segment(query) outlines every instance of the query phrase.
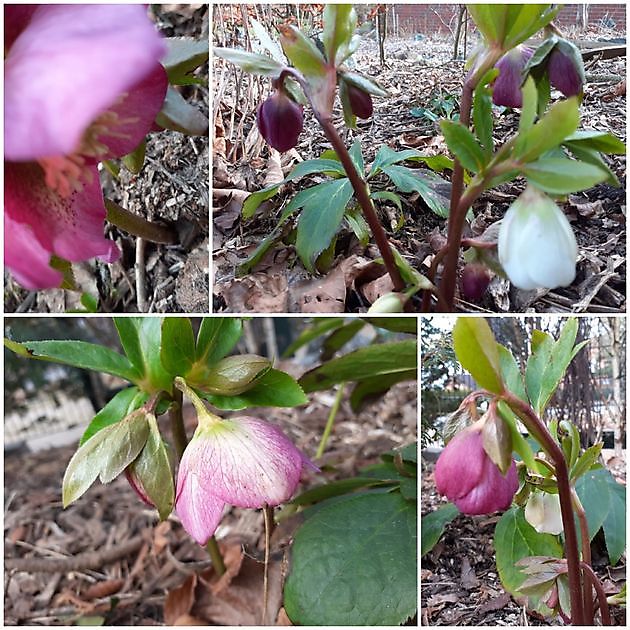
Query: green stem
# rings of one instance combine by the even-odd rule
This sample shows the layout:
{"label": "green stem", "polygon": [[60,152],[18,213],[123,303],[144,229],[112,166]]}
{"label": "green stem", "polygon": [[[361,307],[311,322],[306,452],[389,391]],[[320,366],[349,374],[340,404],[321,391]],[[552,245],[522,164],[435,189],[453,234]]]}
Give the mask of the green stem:
{"label": "green stem", "polygon": [[504,390],[501,397],[521,420],[531,434],[539,443],[545,452],[553,460],[555,467],[565,539],[565,553],[567,561],[572,624],[580,626],[584,625],[584,614],[579,553],[572,504],[572,498],[568,467],[563,453],[544,424],[529,404],[523,401],[508,390]]}
{"label": "green stem", "polygon": [[129,233],[155,243],[174,244],[178,242],[177,234],[169,227],[151,222],[133,213],[116,203],[108,199],[105,199],[105,205],[107,212],[106,218],[111,223],[123,230]]}
{"label": "green stem", "polygon": [[219,577],[223,575],[226,571],[226,569],[222,555],[215,537],[211,536],[206,545],[206,548],[210,556],[214,569],[216,573]]}
{"label": "green stem", "polygon": [[337,413],[339,409],[345,388],[345,383],[341,383],[330,411],[323,434],[315,456],[316,459],[322,456],[334,424]]}
{"label": "green stem", "polygon": [[176,389],[173,395],[174,400],[169,411],[170,426],[178,461],[180,461],[188,442],[184,424],[182,408],[183,396],[181,391]]}

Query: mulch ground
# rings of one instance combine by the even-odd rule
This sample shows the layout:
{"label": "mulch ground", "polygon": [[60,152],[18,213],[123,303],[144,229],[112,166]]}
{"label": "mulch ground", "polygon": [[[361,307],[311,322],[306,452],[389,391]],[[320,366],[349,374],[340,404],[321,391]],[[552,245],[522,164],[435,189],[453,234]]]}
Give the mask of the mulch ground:
{"label": "mulch ground", "polygon": [[[106,227],[107,236],[116,241],[122,252],[121,260],[111,265],[95,260],[73,266],[80,292],[57,289],[33,292],[23,289],[7,273],[4,294],[5,312],[64,312],[82,307],[80,301],[81,292],[86,292],[99,299],[99,312],[183,312],[200,313],[209,311],[208,271],[209,267],[208,238],[209,221],[208,176],[208,137],[187,136],[173,131],[149,134],[145,164],[140,174],[134,176],[123,168],[118,180],[102,169],[101,178],[105,196],[146,219],[164,224],[177,234],[177,245],[160,245],[143,241],[110,225]],[[203,5],[151,5],[157,28],[166,37],[208,38],[209,6]],[[183,97],[207,117],[209,110],[209,92],[206,85],[179,87]],[[208,68],[207,63],[195,72],[195,76],[208,81]]]}
{"label": "mulch ground", "polygon": [[[217,532],[229,572],[220,580],[213,574],[206,551],[189,538],[175,515],[159,525],[154,511],[140,502],[123,477],[104,487],[98,482],[78,501],[64,510],[61,501],[62,474],[75,448],[65,447],[34,454],[18,453],[5,455],[5,625],[65,625],[90,622],[97,625],[260,625],[262,594],[263,525],[261,511],[233,509],[225,515]],[[417,393],[415,382],[396,385],[384,398],[355,415],[344,401],[325,453],[318,465],[327,464],[326,472],[305,478],[305,486],[355,474],[359,468],[378,461],[381,452],[416,441]],[[301,410],[274,410],[272,420],[281,426],[307,455],[314,455],[334,396],[331,392],[319,392],[310,397],[311,402]],[[282,580],[287,571],[290,537],[300,520],[299,515],[280,522],[273,533],[271,549],[269,607],[271,625],[290,625],[282,607]],[[195,417],[187,408],[185,415],[189,436],[195,428]],[[253,415],[268,416],[270,410],[248,410]]]}
{"label": "mulch ground", "polygon": [[[255,109],[269,91],[268,80],[246,76],[216,57],[213,68],[215,87],[213,173],[213,213],[214,309],[228,311],[304,312],[309,311],[360,312],[391,287],[382,275],[375,246],[361,247],[348,228],[343,228],[337,242],[334,259],[322,276],[313,278],[303,267],[296,255],[289,228],[252,271],[239,278],[237,269],[274,228],[286,202],[298,192],[322,178],[308,177],[285,186],[279,195],[262,204],[253,219],[244,222],[239,213],[248,194],[280,180],[300,161],[316,158],[330,147],[306,106],[304,131],[296,148],[284,154],[271,153],[255,127]],[[396,150],[414,148],[430,156],[448,153],[437,122],[423,113],[425,109],[438,117],[457,112],[464,62],[452,60],[452,40],[434,37],[385,39],[386,66],[379,66],[377,41],[367,36],[353,58],[356,70],[376,80],[391,94],[388,98],[374,98],[374,116],[358,123],[358,132],[344,131],[348,147],[356,138],[361,141],[367,165],[383,143]],[[580,249],[576,279],[570,287],[547,291],[525,292],[512,288],[506,280],[496,277],[479,305],[458,301],[457,308],[466,311],[514,312],[534,311],[619,312],[625,311],[625,155],[605,158],[622,183],[619,189],[603,184],[570,197],[562,205],[576,233]],[[417,194],[403,194],[403,213],[385,203],[380,204],[379,213],[392,242],[408,262],[422,273],[427,273],[437,244],[446,233],[446,221],[431,212]],[[611,132],[626,141],[625,56],[608,60],[592,59],[586,63],[587,80],[582,110],[582,127]],[[521,180],[488,191],[474,204],[475,218],[467,234],[477,237],[490,224],[498,220],[524,187]],[[225,23],[214,31],[215,45],[243,47],[243,42],[232,36],[236,26],[228,20],[238,12],[224,12]],[[513,113],[502,113],[494,129],[497,143],[515,132],[519,117]],[[580,39],[612,38],[615,33],[591,32],[580,35]],[[335,123],[341,127],[340,109],[336,109]]]}
{"label": "mulch ground", "polygon": [[[421,624],[441,626],[551,626],[566,625],[560,620],[545,619],[536,614],[532,614],[514,600],[502,587],[494,559],[493,540],[495,525],[501,515],[473,517],[460,515],[446,526],[444,533],[433,549],[421,560]],[[625,580],[625,555],[616,568],[607,566],[605,551],[597,547],[595,538],[593,545],[593,567],[608,594],[617,593]],[[423,516],[432,512],[446,502],[437,492],[433,478],[434,464],[423,460],[421,480],[421,511]],[[614,605],[610,610],[614,625],[626,626],[625,609]],[[611,471],[618,481],[625,483],[625,461],[620,461]]]}

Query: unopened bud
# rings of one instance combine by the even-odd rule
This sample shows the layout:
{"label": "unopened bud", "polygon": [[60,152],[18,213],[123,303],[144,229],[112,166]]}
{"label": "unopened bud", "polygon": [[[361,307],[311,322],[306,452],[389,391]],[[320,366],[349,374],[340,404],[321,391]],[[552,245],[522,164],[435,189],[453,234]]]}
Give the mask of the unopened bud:
{"label": "unopened bud", "polygon": [[367,92],[356,86],[348,82],[347,88],[348,96],[353,114],[359,118],[364,119],[371,118],[373,111],[373,105],[371,95]]}
{"label": "unopened bud", "polygon": [[260,133],[271,146],[282,153],[296,146],[300,134],[303,128],[303,107],[295,102],[281,90],[277,90],[259,106],[257,114],[257,122]]}
{"label": "unopened bud", "polygon": [[252,388],[256,383],[271,367],[270,361],[263,357],[255,355],[235,355],[224,358],[209,370],[208,374],[200,388],[204,391],[212,394],[232,396],[240,394]]}
{"label": "unopened bud", "polygon": [[570,42],[564,40],[560,40],[549,56],[548,63],[548,74],[551,85],[560,91],[566,97],[574,96],[582,93],[584,78],[583,64],[581,54],[578,48]]}
{"label": "unopened bud", "polygon": [[460,286],[463,296],[468,300],[475,302],[480,301],[486,291],[491,279],[491,275],[486,267],[478,263],[470,263],[463,268]]}
{"label": "unopened bud", "polygon": [[522,91],[521,87],[524,79],[523,74],[523,70],[533,53],[533,49],[523,46],[518,46],[504,55],[496,64],[496,68],[499,69],[499,75],[494,82],[493,95],[493,101],[495,105],[516,108],[522,107]]}
{"label": "unopened bud", "polygon": [[399,313],[403,311],[406,300],[405,296],[399,293],[395,293],[388,293],[381,296],[372,304],[368,310],[368,314],[383,313]]}

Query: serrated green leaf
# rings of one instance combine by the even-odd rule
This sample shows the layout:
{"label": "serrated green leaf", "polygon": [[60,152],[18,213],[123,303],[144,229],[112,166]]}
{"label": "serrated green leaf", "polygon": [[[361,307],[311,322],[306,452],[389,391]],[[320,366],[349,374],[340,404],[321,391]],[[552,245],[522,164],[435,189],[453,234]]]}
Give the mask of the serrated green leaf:
{"label": "serrated green leaf", "polygon": [[293,623],[303,625],[399,625],[415,614],[417,607],[417,580],[416,503],[407,501],[397,492],[385,493],[367,492],[351,496],[322,507],[309,518],[296,533],[292,547],[292,568],[285,585],[284,596],[285,609]]}
{"label": "serrated green leaf", "polygon": [[609,176],[608,172],[593,164],[566,158],[542,158],[523,167],[523,173],[531,183],[541,190],[552,194],[561,195],[588,189],[597,184],[607,180]]}
{"label": "serrated green leaf", "polygon": [[306,269],[313,273],[315,260],[330,244],[338,230],[343,219],[346,207],[353,195],[353,189],[348,179],[344,178],[320,184],[317,200],[310,199],[305,204],[298,220],[296,246],[298,254]]}
{"label": "serrated green leaf", "polygon": [[456,506],[449,502],[421,518],[421,557],[424,557],[435,545],[443,533],[446,525],[454,520],[460,513]]}
{"label": "serrated green leaf", "polygon": [[120,377],[131,382],[137,382],[140,377],[139,371],[132,365],[128,359],[117,352],[101,345],[80,341],[54,340],[16,342],[5,338],[5,347],[25,357],[64,364],[105,373]]}
{"label": "serrated green leaf", "polygon": [[168,317],[163,320],[162,327],[162,340],[160,354],[162,364],[169,374],[173,376],[186,376],[190,370],[195,360],[195,339],[190,319],[177,317]]}
{"label": "serrated green leaf", "polygon": [[298,382],[307,393],[330,388],[338,383],[358,381],[368,378],[404,372],[417,369],[417,340],[405,340],[405,341],[381,343],[359,349],[324,364],[305,373]]}
{"label": "serrated green leaf", "polygon": [[99,431],[104,428],[121,420],[146,402],[148,395],[140,392],[138,388],[134,386],[119,391],[94,417],[83,434],[78,445],[83,445],[86,441]]}
{"label": "serrated green leaf", "polygon": [[477,173],[481,172],[487,162],[487,158],[482,148],[470,130],[461,123],[448,120],[441,120],[440,125],[444,138],[451,153],[457,158],[464,168],[472,172]]}
{"label": "serrated green leaf", "polygon": [[453,346],[458,359],[461,364],[471,375],[480,387],[495,393],[502,393],[504,386],[501,376],[501,372],[498,345],[488,324],[484,319],[473,317],[459,317],[453,329]]}

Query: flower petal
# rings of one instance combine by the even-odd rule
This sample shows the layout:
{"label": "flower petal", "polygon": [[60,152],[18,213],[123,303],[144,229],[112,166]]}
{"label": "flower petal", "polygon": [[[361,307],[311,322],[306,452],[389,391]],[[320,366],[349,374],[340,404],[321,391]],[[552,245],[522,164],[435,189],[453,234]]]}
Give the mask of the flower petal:
{"label": "flower petal", "polygon": [[213,495],[202,484],[198,474],[193,470],[189,470],[185,462],[187,449],[181,461],[178,477],[176,505],[176,511],[185,529],[197,543],[204,545],[214,533],[222,517],[224,506],[224,502]]}
{"label": "flower petal", "polygon": [[289,499],[294,493],[299,481],[304,463],[302,454],[282,432],[279,428],[264,421],[253,417],[239,417],[221,421],[207,429],[191,442],[187,449],[196,449],[196,456],[191,457],[205,493],[210,492],[227,503],[241,507],[259,508],[265,505],[277,505]]}
{"label": "flower petal", "polygon": [[5,156],[12,160],[26,161],[49,156],[70,154],[77,148],[83,133],[93,120],[116,103],[117,99],[153,71],[156,63],[165,51],[164,43],[148,18],[144,5],[80,5],[40,5],[13,44],[5,59]]}
{"label": "flower petal", "polygon": [[63,278],[62,273],[51,268],[49,264],[50,260],[50,252],[41,245],[28,225],[13,221],[9,215],[5,213],[4,224],[4,232],[5,236],[4,259],[5,265],[12,273],[17,281],[26,288],[32,290],[59,286]]}
{"label": "flower petal", "polygon": [[[36,241],[42,249],[72,262],[76,262],[98,257],[107,262],[113,262],[118,259],[120,253],[114,242],[103,237],[104,223],[106,212],[96,166],[85,167],[90,169],[92,182],[84,184],[82,191],[72,193],[65,199],[46,186],[43,169],[37,163],[17,163],[5,162],[5,220],[9,219],[9,230],[17,224],[22,226],[17,233],[7,232],[5,236],[5,251],[9,253],[9,268],[15,268],[16,244],[15,239],[24,239],[25,229],[29,229]],[[40,288],[58,285],[41,276]],[[22,256],[27,257],[34,252],[32,247],[23,252]],[[28,257],[23,264],[30,264]],[[31,261],[35,266],[37,258]]]}

